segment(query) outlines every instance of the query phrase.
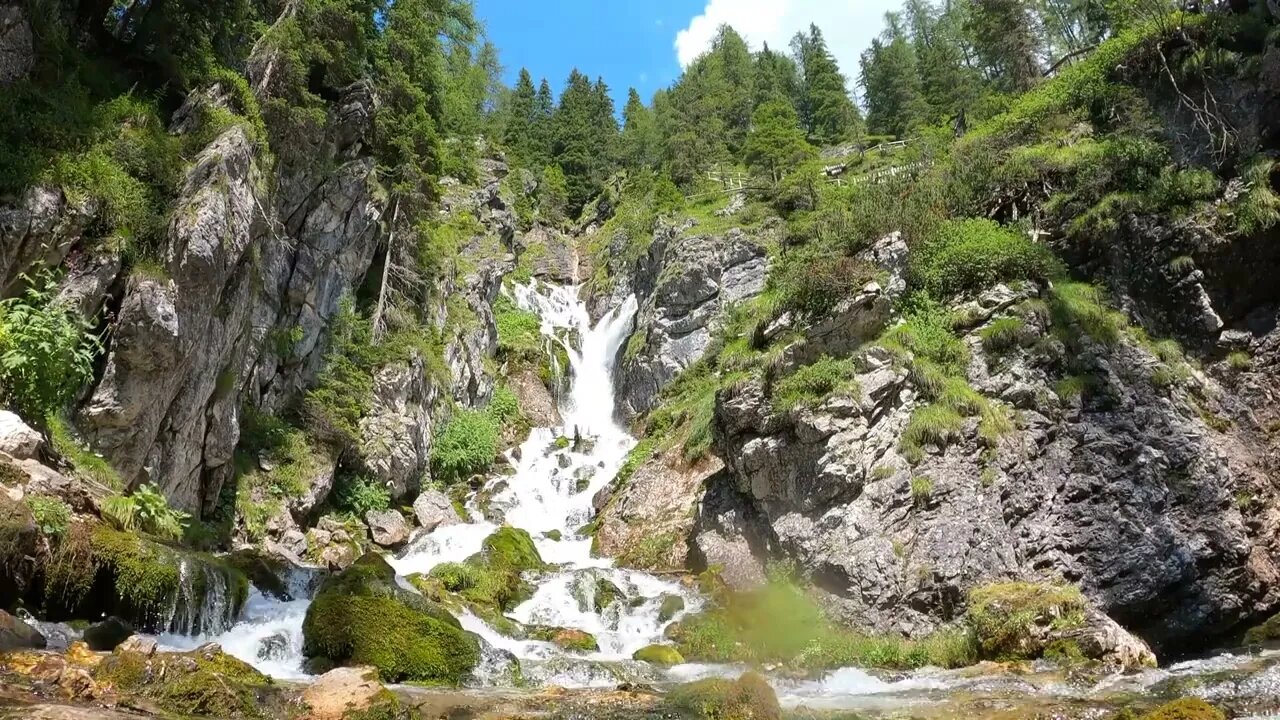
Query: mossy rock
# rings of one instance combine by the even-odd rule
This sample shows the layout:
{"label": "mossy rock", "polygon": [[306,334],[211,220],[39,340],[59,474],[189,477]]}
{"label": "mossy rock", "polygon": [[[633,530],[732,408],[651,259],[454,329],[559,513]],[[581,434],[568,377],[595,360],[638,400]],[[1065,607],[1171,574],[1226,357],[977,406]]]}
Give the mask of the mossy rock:
{"label": "mossy rock", "polygon": [[280,559],[266,556],[255,550],[241,550],[229,554],[226,558],[227,563],[238,570],[249,579],[250,583],[263,594],[282,601],[289,601],[293,599],[286,580],[289,569],[285,562]]}
{"label": "mossy rock", "polygon": [[135,652],[117,651],[103,660],[92,673],[96,682],[110,685],[119,692],[126,694],[133,693],[152,699],[168,711],[185,716],[206,716],[216,718],[258,718],[270,716],[265,710],[272,703],[274,686],[272,681],[247,664],[223,652],[216,646],[207,646],[188,653],[160,653],[149,658]]}
{"label": "mossy rock", "polygon": [[519,571],[498,565],[483,554],[470,558],[465,563],[444,563],[433,568],[427,579],[436,583],[441,590],[466,604],[487,607],[499,611],[507,611],[532,595],[533,587],[522,579]]}
{"label": "mossy rock", "polygon": [[563,536],[561,530],[552,530],[544,533],[543,536],[546,539],[558,542],[562,540]]}
{"label": "mossy rock", "polygon": [[673,619],[677,614],[685,609],[686,605],[684,599],[677,595],[663,595],[661,601],[658,618],[660,622],[665,623]]}
{"label": "mossy rock", "polygon": [[664,632],[666,638],[673,641],[677,649],[686,660],[698,662],[734,662],[744,659],[744,650],[739,644],[736,630],[722,611],[704,611],[684,618],[668,626]]}
{"label": "mossy rock", "polygon": [[999,660],[1018,660],[1037,659],[1043,655],[1056,634],[1079,628],[1085,623],[1086,600],[1076,587],[1022,582],[1006,582],[979,587],[970,592],[967,623],[973,631],[984,659]]}
{"label": "mossy rock", "polygon": [[776,694],[765,678],[755,672],[747,672],[735,681],[723,679],[708,679],[682,685],[671,691],[665,701],[670,708],[703,720],[781,720],[782,714]]}
{"label": "mossy rock", "polygon": [[1271,642],[1280,641],[1280,614],[1278,614],[1263,623],[1248,630],[1245,634],[1243,640],[1246,645],[1253,645]]}
{"label": "mossy rock", "polygon": [[517,571],[542,569],[545,565],[529,533],[522,529],[510,527],[502,527],[484,540],[481,553],[486,561],[493,567]]}
{"label": "mossy rock", "polygon": [[248,598],[249,582],[245,575],[220,558],[166,545],[139,534],[115,530],[103,524],[74,523],[59,543],[45,572],[45,603],[49,618],[55,620],[113,615],[124,619],[143,632],[165,632],[174,616],[185,616],[198,627],[203,621],[200,616],[211,606],[205,600],[208,593],[227,593],[228,617],[237,616]]}
{"label": "mossy rock", "polygon": [[1196,698],[1183,698],[1163,705],[1142,716],[1139,720],[1225,720],[1225,714],[1202,699]]}
{"label": "mossy rock", "polygon": [[477,639],[462,630],[458,621],[437,603],[402,588],[396,583],[394,571],[380,555],[370,553],[357,560],[350,568],[326,580],[308,609],[303,625],[304,656],[323,657],[342,665],[367,665],[377,668],[382,679],[389,682],[414,681],[458,686],[480,659]]}
{"label": "mossy rock", "polygon": [[599,650],[598,642],[595,636],[580,629],[544,626],[535,626],[527,629],[527,635],[529,639],[552,643],[565,650],[576,652],[594,652]]}
{"label": "mossy rock", "polygon": [[594,604],[594,610],[598,613],[602,613],[610,606],[619,600],[625,597],[624,593],[614,583],[607,579],[601,578],[595,583]]}
{"label": "mossy rock", "polygon": [[632,656],[634,660],[645,662],[663,667],[668,667],[683,664],[685,660],[680,653],[674,646],[653,644],[636,651]]}
{"label": "mossy rock", "polygon": [[[37,567],[30,562],[30,558],[41,558],[44,554],[45,541],[26,504],[9,498],[6,493],[0,491],[0,575],[6,579],[0,586],[0,607],[13,608],[30,588]],[[0,467],[6,462],[0,457]]]}

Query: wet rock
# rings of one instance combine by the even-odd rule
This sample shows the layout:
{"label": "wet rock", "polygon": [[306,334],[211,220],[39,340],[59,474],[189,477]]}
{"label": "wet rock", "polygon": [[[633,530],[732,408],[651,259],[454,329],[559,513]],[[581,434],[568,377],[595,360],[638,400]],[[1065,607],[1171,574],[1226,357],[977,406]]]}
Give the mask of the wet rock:
{"label": "wet rock", "polygon": [[448,496],[437,490],[428,490],[419,495],[413,504],[413,511],[418,523],[426,532],[430,532],[439,527],[457,524],[462,522]]}
{"label": "wet rock", "polygon": [[348,544],[327,545],[319,554],[319,560],[321,565],[331,570],[344,570],[354,563],[358,555],[357,549]]}
{"label": "wet rock", "polygon": [[386,511],[368,511],[365,516],[373,542],[380,546],[388,548],[400,548],[408,541],[410,534],[410,528],[404,517],[400,512],[393,510]]}
{"label": "wet rock", "polygon": [[224,653],[217,644],[209,644],[187,653],[156,653],[150,657],[118,648],[92,671],[92,680],[99,685],[111,688],[115,693],[144,698],[163,707],[165,712],[186,716],[195,715],[224,718],[257,717],[267,715],[273,688],[271,680],[240,660]]}
{"label": "wet rock", "polygon": [[44,440],[41,434],[28,426],[14,413],[4,410],[0,410],[0,451],[18,460],[30,459],[37,457],[44,445]]}
{"label": "wet rock", "polygon": [[111,617],[87,627],[83,634],[83,639],[90,649],[96,651],[109,652],[128,639],[134,636],[134,628],[129,622],[117,617]]}
{"label": "wet rock", "polygon": [[541,626],[531,626],[527,628],[527,639],[549,642],[565,650],[573,652],[594,652],[599,650],[597,639],[589,633],[579,629]]}
{"label": "wet rock", "polygon": [[46,640],[40,632],[26,623],[0,609],[0,653],[24,649],[43,649],[46,645]]}
{"label": "wet rock", "polygon": [[276,632],[264,638],[259,641],[256,655],[259,660],[270,661],[282,660],[288,656],[290,648],[289,638],[284,632]]}
{"label": "wet rock", "polygon": [[654,570],[684,569],[688,555],[688,540],[694,529],[693,509],[700,499],[704,482],[723,468],[721,460],[711,457],[691,465],[685,462],[678,447],[652,456],[639,466],[623,487],[602,489],[597,497],[601,505],[596,534],[600,553],[616,558],[623,566]]}
{"label": "wet rock", "polygon": [[518,398],[520,409],[532,427],[560,427],[563,423],[555,399],[541,378],[532,370],[522,370],[507,377],[507,385]]}
{"label": "wet rock", "polygon": [[661,599],[658,618],[660,623],[671,621],[674,617],[685,609],[686,604],[683,598],[677,595],[663,595]]}
{"label": "wet rock", "polygon": [[670,667],[676,665],[683,664],[685,660],[674,646],[668,645],[655,645],[647,646],[636,651],[631,657],[635,660],[648,663],[662,667]]}
{"label": "wet rock", "polygon": [[666,704],[680,711],[691,712],[707,718],[752,718],[756,720],[781,720],[782,714],[776,694],[765,678],[755,672],[748,672],[735,681],[724,679],[708,679],[682,685],[672,690],[665,700]]}

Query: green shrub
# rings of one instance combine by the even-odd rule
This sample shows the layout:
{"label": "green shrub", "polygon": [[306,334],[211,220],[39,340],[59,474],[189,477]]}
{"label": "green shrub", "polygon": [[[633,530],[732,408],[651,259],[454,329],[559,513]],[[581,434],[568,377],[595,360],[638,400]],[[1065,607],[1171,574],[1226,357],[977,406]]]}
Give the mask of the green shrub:
{"label": "green shrub", "polygon": [[769,284],[778,294],[780,306],[805,319],[817,319],[832,309],[842,300],[854,294],[875,277],[875,269],[864,263],[835,251],[807,246],[786,255],[769,277]]}
{"label": "green shrub", "polygon": [[91,325],[80,319],[73,308],[55,302],[56,282],[52,274],[44,273],[36,277],[21,275],[28,287],[22,296],[0,300],[0,395],[21,415],[28,419],[41,419],[57,413],[92,376],[94,358],[101,347],[91,332]]}
{"label": "green shrub", "polygon": [[183,537],[184,529],[190,518],[188,514],[170,508],[164,495],[152,484],[144,484],[135,490],[132,495],[114,495],[103,501],[101,509],[103,517],[120,530],[129,531],[138,530],[164,539],[177,540]]}
{"label": "green shrub", "polygon": [[391,508],[391,496],[386,484],[368,475],[357,473],[341,473],[335,481],[333,503],[336,508],[350,513],[361,519],[370,511],[385,511]]}
{"label": "green shrub", "polygon": [[71,517],[71,508],[66,502],[59,498],[46,496],[33,495],[23,498],[38,528],[46,535],[57,538],[64,536],[68,530]]}
{"label": "green shrub", "polygon": [[499,429],[496,422],[485,412],[472,410],[460,410],[455,413],[435,440],[431,456],[431,466],[434,477],[441,482],[450,483],[462,481],[489,468],[499,453]]}
{"label": "green shrub", "polygon": [[916,476],[911,479],[910,486],[911,496],[914,504],[918,506],[927,504],[933,496],[934,486],[933,480],[927,476]]}
{"label": "green shrub", "polygon": [[912,274],[916,285],[939,299],[965,292],[981,291],[999,282],[1017,280],[1045,280],[1062,272],[1061,265],[1048,248],[1019,233],[1001,227],[993,221],[982,219],[968,219],[945,223],[936,238],[925,244],[912,265]]}
{"label": "green shrub", "polygon": [[773,389],[773,405],[776,411],[786,412],[801,406],[815,406],[836,392],[855,396],[861,393],[856,382],[857,370],[851,359],[836,359],[824,356],[811,364],[798,368],[791,374],[778,381]]}
{"label": "green shrub", "polygon": [[1246,192],[1241,195],[1232,206],[1235,217],[1235,225],[1239,232],[1245,235],[1250,235],[1270,229],[1280,222],[1280,195],[1273,191],[1271,177],[1276,167],[1274,159],[1259,155],[1249,159],[1244,165],[1240,176],[1246,183]]}
{"label": "green shrub", "polygon": [[535,313],[521,309],[509,298],[504,294],[498,296],[493,305],[495,323],[497,330],[499,354],[502,358],[516,362],[537,365],[541,363],[545,353],[546,338],[541,332],[541,321]]}
{"label": "green shrub", "polygon": [[901,323],[887,330],[879,340],[879,344],[897,353],[911,353],[917,360],[921,358],[934,362],[945,375],[965,375],[970,357],[968,346],[954,333],[949,317],[941,307],[933,304],[927,304],[908,313]]}
{"label": "green shrub", "polygon": [[1049,307],[1054,323],[1056,333],[1063,333],[1069,341],[1082,334],[1105,346],[1111,346],[1119,342],[1127,323],[1122,315],[1108,307],[1100,289],[1088,284],[1072,282],[1061,282],[1054,285],[1050,293]]}
{"label": "green shrub", "polygon": [[1227,364],[1230,369],[1239,372],[1244,372],[1249,371],[1252,367],[1252,358],[1249,353],[1241,351],[1234,351],[1227,356]]}

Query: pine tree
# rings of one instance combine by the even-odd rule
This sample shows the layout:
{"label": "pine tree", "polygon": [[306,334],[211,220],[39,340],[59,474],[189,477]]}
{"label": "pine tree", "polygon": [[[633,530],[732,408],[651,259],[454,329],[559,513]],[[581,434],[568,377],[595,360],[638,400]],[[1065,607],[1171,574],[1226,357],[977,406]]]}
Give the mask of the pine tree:
{"label": "pine tree", "polygon": [[549,82],[544,78],[540,83],[533,106],[531,136],[528,146],[528,164],[531,169],[545,166],[551,162],[554,137],[554,126],[555,102]]}
{"label": "pine tree", "polygon": [[720,28],[709,55],[712,104],[723,122],[726,144],[731,154],[736,155],[741,151],[751,126],[753,99],[754,64],[747,42],[731,26],[725,25]]}
{"label": "pine tree", "polygon": [[758,108],[763,104],[781,99],[791,104],[799,114],[800,94],[800,77],[795,61],[786,55],[772,51],[766,43],[756,55],[754,62],[753,93],[753,109]]}
{"label": "pine tree", "polygon": [[829,51],[821,32],[816,25],[811,25],[808,34],[798,33],[792,41],[793,51],[802,73],[802,99],[800,117],[810,137],[816,142],[824,144],[835,143],[850,138],[860,132],[861,117],[848,92],[845,80],[834,57]]}
{"label": "pine tree", "polygon": [[990,77],[1004,89],[1013,92],[1023,92],[1031,88],[1040,80],[1042,71],[1038,57],[1041,45],[1037,27],[1027,0],[973,0],[973,8],[967,31]]}
{"label": "pine tree", "polygon": [[563,172],[567,188],[568,212],[575,214],[597,194],[613,168],[612,159],[616,142],[617,125],[607,87],[601,79],[593,85],[584,74],[575,69],[571,73],[552,120],[553,133],[552,156]]}
{"label": "pine tree", "polygon": [[929,109],[922,92],[913,49],[905,36],[899,17],[892,12],[886,15],[887,28],[884,37],[873,40],[872,46],[862,55],[863,74],[862,81],[868,109],[868,125],[874,133],[902,136],[928,120]]}
{"label": "pine tree", "polygon": [[745,145],[745,160],[753,172],[768,179],[775,184],[780,181],[785,174],[816,154],[806,140],[799,123],[799,119],[792,105],[784,99],[778,99],[762,104],[753,115],[752,130]]}
{"label": "pine tree", "polygon": [[535,111],[536,93],[531,76],[527,69],[522,67],[514,89],[509,97],[506,112],[506,121],[503,133],[504,142],[510,153],[513,161],[520,166],[530,167],[534,154],[535,133],[534,128],[536,122]]}
{"label": "pine tree", "polygon": [[934,122],[953,118],[975,103],[982,92],[982,80],[980,75],[966,63],[966,55],[962,40],[962,27],[961,14],[965,5],[950,2],[943,12],[927,0],[907,0],[904,10],[915,56],[921,91],[929,109],[929,119]]}
{"label": "pine tree", "polygon": [[643,102],[635,88],[630,88],[628,101],[623,111],[624,124],[620,141],[620,159],[624,166],[635,169],[655,167],[658,161],[658,145],[657,130],[653,113]]}

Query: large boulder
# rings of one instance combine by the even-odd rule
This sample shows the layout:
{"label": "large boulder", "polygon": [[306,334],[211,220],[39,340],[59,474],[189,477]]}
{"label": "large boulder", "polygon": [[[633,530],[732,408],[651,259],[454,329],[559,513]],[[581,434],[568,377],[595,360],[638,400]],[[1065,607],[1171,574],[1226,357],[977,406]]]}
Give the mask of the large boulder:
{"label": "large boulder", "polygon": [[413,510],[418,523],[425,531],[430,532],[439,527],[457,524],[462,522],[448,496],[437,490],[429,490],[424,492],[413,502]]}
{"label": "large boulder", "polygon": [[470,673],[481,657],[477,639],[463,630],[457,620],[440,606],[418,594],[400,587],[394,571],[381,556],[371,553],[363,556],[347,569],[325,581],[309,607],[303,624],[304,654],[309,658],[322,658],[343,665],[375,667],[382,680],[389,682],[416,681],[457,685]]}
{"label": "large boulder", "polygon": [[272,681],[244,662],[223,652],[217,644],[209,644],[190,652],[149,654],[124,645],[98,663],[92,674],[93,681],[120,694],[130,694],[145,697],[166,710],[183,716],[198,715],[230,719],[263,717],[274,697]]}
{"label": "large boulder", "polygon": [[[310,683],[302,693],[301,700],[309,710],[307,717],[311,720],[343,720],[353,715],[377,717],[374,713],[380,708],[390,708],[399,704],[395,696],[378,681],[376,668],[368,667],[344,667],[329,671]],[[388,713],[388,718],[395,715]]]}
{"label": "large boulder", "polygon": [[44,440],[42,435],[24,423],[20,417],[13,413],[5,410],[0,410],[0,452],[5,453],[18,460],[31,459],[37,457],[44,445]]}
{"label": "large boulder", "polygon": [[366,512],[365,519],[369,527],[371,537],[374,543],[385,548],[397,548],[402,546],[408,541],[410,534],[410,528],[403,515],[396,510],[378,511],[370,511]]}
{"label": "large boulder", "polygon": [[10,614],[0,609],[0,653],[25,649],[43,649],[46,645],[46,639],[38,630]]}

